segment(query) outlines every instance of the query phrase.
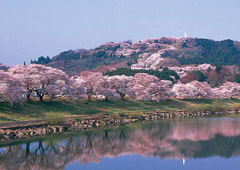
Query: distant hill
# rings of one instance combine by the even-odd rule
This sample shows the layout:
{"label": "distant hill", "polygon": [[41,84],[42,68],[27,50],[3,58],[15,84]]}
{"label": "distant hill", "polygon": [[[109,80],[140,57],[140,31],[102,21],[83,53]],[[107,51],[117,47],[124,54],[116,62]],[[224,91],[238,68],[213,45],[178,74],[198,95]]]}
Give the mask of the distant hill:
{"label": "distant hill", "polygon": [[206,63],[214,65],[240,65],[240,43],[235,41],[230,40],[216,41],[207,39],[191,38],[169,38],[164,37],[157,39],[148,39],[136,42],[127,41],[114,43],[114,42],[105,43],[96,48],[88,50],[84,49],[70,50],[59,54],[50,59],[49,57],[41,57],[31,63],[43,64],[64,70],[71,75],[79,74],[80,71],[87,70],[95,70],[104,72],[113,70],[117,68],[121,68],[128,67],[134,69],[160,69],[165,66],[169,67],[193,64],[201,64]]}
{"label": "distant hill", "polygon": [[0,70],[6,70],[10,67],[5,65],[4,65],[0,63]]}

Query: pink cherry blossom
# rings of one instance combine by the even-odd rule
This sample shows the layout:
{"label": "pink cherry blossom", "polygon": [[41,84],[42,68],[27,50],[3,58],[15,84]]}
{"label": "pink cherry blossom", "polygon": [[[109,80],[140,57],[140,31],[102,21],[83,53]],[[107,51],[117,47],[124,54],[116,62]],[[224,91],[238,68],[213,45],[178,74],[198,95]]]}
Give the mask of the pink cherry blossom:
{"label": "pink cherry blossom", "polygon": [[129,86],[133,83],[133,77],[130,77],[123,75],[119,76],[113,76],[108,78],[110,84],[110,88],[116,93],[119,95],[122,100],[124,99],[127,94],[128,96],[134,98],[132,97],[136,97],[135,96],[134,90]]}
{"label": "pink cherry blossom", "polygon": [[209,84],[205,82],[192,81],[192,82],[185,84],[179,83],[174,85],[172,89],[172,93],[176,95],[174,96],[179,99],[195,99],[200,97],[203,98],[211,98],[212,96],[212,90]]}
{"label": "pink cherry blossom", "polygon": [[165,99],[169,97],[171,93],[170,86],[171,88],[171,82],[169,81],[163,81],[159,80],[156,76],[145,74],[147,73],[139,73],[134,76],[134,82],[132,87],[135,92],[136,98],[141,100],[145,100],[160,101],[161,99]]}
{"label": "pink cherry blossom", "polygon": [[23,89],[22,89],[20,81],[19,81],[9,74],[1,70],[0,71],[0,100],[4,100],[9,102],[13,104],[14,102],[22,100],[23,96]]}
{"label": "pink cherry blossom", "polygon": [[213,97],[216,98],[238,98],[239,100],[240,96],[240,85],[239,83],[231,82],[225,82],[222,86],[215,88],[212,89],[213,93]]}
{"label": "pink cherry blossom", "polygon": [[[63,81],[66,85],[68,81],[68,76],[63,71],[54,68],[36,64],[31,64],[27,66],[25,66],[19,65],[11,67],[9,70],[9,74],[10,74],[21,82],[23,88],[24,88],[27,99],[30,100],[30,97],[34,91],[38,96],[41,102],[42,101],[44,96],[46,95],[50,95],[50,97],[53,97],[53,94],[56,95],[56,93],[62,93],[60,88],[58,86],[56,89],[56,83],[60,84],[59,80]],[[63,91],[64,91],[66,87],[64,86],[62,90]],[[61,86],[63,83],[62,81]]]}

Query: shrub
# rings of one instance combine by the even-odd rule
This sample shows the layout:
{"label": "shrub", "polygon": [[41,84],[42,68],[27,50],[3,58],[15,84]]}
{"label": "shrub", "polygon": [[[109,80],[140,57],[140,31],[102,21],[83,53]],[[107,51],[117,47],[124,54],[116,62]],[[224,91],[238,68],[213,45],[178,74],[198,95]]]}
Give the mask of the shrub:
{"label": "shrub", "polygon": [[207,77],[199,70],[195,71],[192,72],[197,75],[199,77],[198,81],[202,82],[206,81]]}
{"label": "shrub", "polygon": [[222,66],[220,65],[216,65],[216,70],[215,70],[218,75],[222,69]]}
{"label": "shrub", "polygon": [[65,121],[64,116],[65,115],[59,114],[50,114],[45,116],[45,120],[47,121],[47,124],[52,125],[58,125],[64,123],[64,119]]}

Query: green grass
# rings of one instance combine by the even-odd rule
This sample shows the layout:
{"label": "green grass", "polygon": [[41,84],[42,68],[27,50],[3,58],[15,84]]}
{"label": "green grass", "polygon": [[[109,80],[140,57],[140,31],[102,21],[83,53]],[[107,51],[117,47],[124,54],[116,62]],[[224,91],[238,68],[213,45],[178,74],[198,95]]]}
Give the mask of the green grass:
{"label": "green grass", "polygon": [[208,100],[198,99],[196,100],[169,100],[163,101],[159,103],[153,102],[146,102],[133,100],[117,101],[93,101],[88,103],[87,105],[85,101],[78,102],[58,101],[47,101],[41,102],[37,101],[33,101],[30,103],[26,102],[22,104],[19,104],[12,106],[7,103],[1,102],[0,105],[0,122],[13,121],[33,120],[40,119],[45,119],[51,121],[54,119],[58,119],[60,120],[66,117],[70,117],[78,115],[97,115],[110,114],[115,116],[127,114],[135,115],[139,115],[144,111],[152,111],[154,110],[159,111],[192,110],[220,110],[240,108],[240,100],[229,99],[215,100]]}

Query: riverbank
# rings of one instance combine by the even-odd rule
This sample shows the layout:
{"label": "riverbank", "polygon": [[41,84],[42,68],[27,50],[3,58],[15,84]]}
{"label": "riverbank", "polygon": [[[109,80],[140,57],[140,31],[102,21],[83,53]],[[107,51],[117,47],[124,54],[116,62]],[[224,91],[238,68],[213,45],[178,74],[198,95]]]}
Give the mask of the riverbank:
{"label": "riverbank", "polygon": [[[108,103],[109,109],[115,107],[115,112],[108,113],[107,111],[93,114],[87,114],[83,115],[81,112],[77,115],[78,114],[68,114],[64,117],[59,117],[55,112],[55,116],[50,119],[41,119],[26,121],[21,121],[0,123],[0,141],[4,142],[10,140],[34,137],[39,136],[60,133],[64,132],[79,131],[84,131],[93,129],[104,128],[110,128],[116,126],[127,124],[134,122],[141,121],[158,120],[178,118],[193,117],[202,116],[230,114],[236,114],[240,113],[240,102],[237,100],[194,100],[174,101],[165,101],[165,103],[147,103],[135,101],[125,101],[117,103],[113,102]],[[99,106],[107,102],[92,102],[84,106],[92,109],[94,108],[89,106]],[[33,105],[36,103],[31,103],[29,105]],[[75,105],[79,107],[79,103]],[[121,105],[124,103],[129,105]],[[121,112],[117,109],[122,109]],[[57,104],[54,102],[50,104]],[[146,105],[139,105],[140,103]],[[107,107],[106,105],[101,107]],[[154,109],[158,107],[160,109]],[[109,106],[111,103],[112,107]],[[49,104],[48,102],[44,104]],[[99,107],[98,109],[103,109]]]}
{"label": "riverbank", "polygon": [[0,142],[6,143],[5,142],[17,139],[21,139],[40,136],[60,133],[67,132],[81,131],[83,132],[89,130],[101,128],[109,128],[117,126],[129,124],[135,122],[141,122],[157,120],[167,120],[177,118],[197,117],[202,116],[222,115],[227,114],[240,114],[240,109],[231,109],[233,110],[217,111],[190,111],[156,112],[147,112],[140,115],[134,116],[127,115],[117,116],[110,116],[112,115],[104,116],[94,116],[82,117],[68,118],[63,122],[53,125],[48,122],[44,120],[28,122],[27,121],[25,125],[19,124],[20,122],[16,122],[15,126],[11,126],[15,124],[5,124],[5,126],[1,126],[5,123],[0,124]]}
{"label": "riverbank", "polygon": [[132,100],[116,101],[93,101],[88,103],[87,105],[85,101],[76,102],[62,101],[45,101],[41,102],[37,101],[33,101],[30,103],[26,102],[21,104],[17,104],[12,106],[7,103],[0,102],[0,123],[6,122],[21,121],[30,121],[42,119],[47,120],[54,123],[54,120],[59,120],[65,118],[75,117],[82,116],[96,116],[111,115],[113,116],[130,115],[136,116],[148,111],[176,111],[180,110],[189,111],[218,111],[225,110],[236,109],[240,108],[240,100],[229,99],[215,100],[209,100],[200,99],[196,100],[171,100],[161,101],[160,103],[152,102],[148,102]]}

